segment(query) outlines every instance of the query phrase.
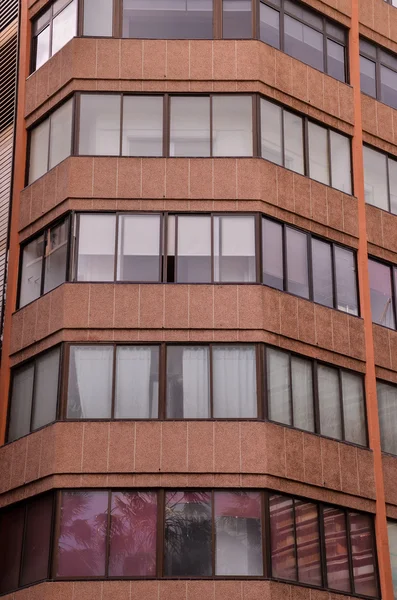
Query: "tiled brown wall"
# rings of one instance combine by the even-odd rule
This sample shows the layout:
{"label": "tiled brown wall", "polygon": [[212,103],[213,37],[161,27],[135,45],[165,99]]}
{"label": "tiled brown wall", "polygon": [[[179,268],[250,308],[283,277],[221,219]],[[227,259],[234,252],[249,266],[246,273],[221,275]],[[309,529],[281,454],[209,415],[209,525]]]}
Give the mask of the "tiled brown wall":
{"label": "tiled brown wall", "polygon": [[397,223],[397,216],[368,204],[366,205],[367,225],[367,237],[369,245],[368,250],[369,254],[391,262],[397,264],[397,237],[396,233]]}
{"label": "tiled brown wall", "polygon": [[386,369],[397,371],[397,331],[386,328],[376,324],[373,324],[374,345],[375,353],[375,364]]}
{"label": "tiled brown wall", "polygon": [[360,32],[363,36],[367,37],[397,53],[397,44],[395,40],[397,39],[397,9],[383,0],[359,0],[358,4],[359,8]]}

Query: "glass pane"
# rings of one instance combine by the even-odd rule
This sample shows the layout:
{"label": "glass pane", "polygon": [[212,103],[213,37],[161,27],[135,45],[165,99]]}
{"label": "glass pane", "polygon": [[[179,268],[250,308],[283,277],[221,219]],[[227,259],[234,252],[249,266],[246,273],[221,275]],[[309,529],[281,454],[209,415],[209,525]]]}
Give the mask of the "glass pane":
{"label": "glass pane", "polygon": [[304,174],[303,132],[303,122],[301,117],[300,117],[283,109],[284,125],[284,166],[289,169],[301,174]]}
{"label": "glass pane", "polygon": [[380,71],[381,101],[390,106],[397,109],[397,73],[386,67],[381,64]]}
{"label": "glass pane", "polygon": [[291,387],[289,363],[289,354],[284,352],[268,348],[266,349],[267,363],[268,399],[268,416],[270,420],[290,425],[292,424],[291,405]]}
{"label": "glass pane", "polygon": [[72,346],[70,350],[68,388],[67,418],[84,419],[110,418],[111,414],[112,381],[113,373],[113,346]]}
{"label": "glass pane", "polygon": [[29,160],[29,179],[28,183],[30,184],[36,180],[48,171],[49,132],[49,119],[47,118],[41,123],[33,128],[30,133]]}
{"label": "glass pane", "polygon": [[328,142],[328,130],[309,121],[308,125],[309,147],[309,174],[312,179],[328,185],[330,184],[329,171]]}
{"label": "glass pane", "polygon": [[56,420],[57,412],[59,373],[60,349],[56,349],[46,353],[36,359],[36,367],[32,427],[33,431],[43,426]]}
{"label": "glass pane", "polygon": [[25,507],[20,504],[15,507],[3,510],[0,514],[0,559],[1,563],[0,576],[0,593],[6,593],[17,588],[19,584],[19,573],[22,550],[22,542],[23,536]]}
{"label": "glass pane", "polygon": [[269,503],[270,516],[271,544],[272,577],[276,578],[293,580],[297,579],[295,552],[295,539],[294,528],[293,505],[293,499],[282,496],[270,496]]}
{"label": "glass pane", "polygon": [[335,272],[337,293],[337,309],[354,315],[358,315],[358,301],[357,280],[355,254],[353,251],[334,245]]}
{"label": "glass pane", "polygon": [[123,37],[130,38],[175,39],[209,39],[213,38],[212,21],[213,12],[212,0],[123,0]]}
{"label": "glass pane", "polygon": [[373,44],[365,39],[360,37],[359,44],[359,48],[362,53],[367,55],[375,59],[376,59],[377,51],[377,47]]}
{"label": "glass pane", "polygon": [[327,38],[327,74],[337,79],[342,82],[345,82],[345,47]]}
{"label": "glass pane", "polygon": [[213,117],[213,156],[253,156],[252,112],[252,97],[243,95],[237,96],[226,96],[216,96],[212,97]]}
{"label": "glass pane", "polygon": [[284,49],[286,53],[300,60],[309,65],[322,71],[324,70],[323,39],[323,35],[320,33],[285,14],[284,23],[285,32],[284,37]]}
{"label": "glass pane", "polygon": [[252,23],[251,4],[251,0],[223,0],[223,16],[222,20],[223,26],[223,38],[235,39],[248,38],[252,38],[252,32],[253,28]]}
{"label": "glass pane", "polygon": [[331,35],[331,36],[344,44],[346,43],[346,31],[344,27],[335,24],[335,22],[330,21],[326,21],[326,30],[327,34]]}
{"label": "glass pane", "polygon": [[381,447],[384,452],[386,452],[397,455],[397,437],[395,433],[397,430],[397,386],[391,385],[377,381],[377,392],[379,416],[381,440]]}
{"label": "glass pane", "polygon": [[31,363],[17,369],[13,372],[9,422],[8,437],[8,441],[13,441],[29,433],[30,429],[31,413],[33,393],[34,367]]}
{"label": "glass pane", "polygon": [[69,219],[66,220],[50,228],[48,232],[45,254],[44,294],[66,281],[66,277],[68,249],[69,227]]}
{"label": "glass pane", "polygon": [[[161,220],[160,215],[132,215],[124,216],[120,215],[119,220],[118,251],[117,278],[119,281],[144,282],[158,282],[160,279],[160,232]],[[109,276],[110,274],[110,263],[109,265]]]}
{"label": "glass pane", "polygon": [[120,154],[120,111],[121,95],[89,94],[82,94],[80,104],[79,155],[93,155],[116,156]]}
{"label": "glass pane", "polygon": [[36,41],[36,61],[35,70],[39,69],[50,57],[50,26],[48,26],[37,36]]}
{"label": "glass pane", "polygon": [[78,264],[77,281],[114,281],[115,241],[116,216],[112,215],[92,215],[87,214],[79,216],[78,251]]}
{"label": "glass pane", "polygon": [[380,152],[378,152],[366,146],[363,146],[364,174],[365,200],[368,203],[388,211],[387,167],[386,169],[386,155]]}
{"label": "glass pane", "polygon": [[326,551],[327,575],[328,587],[335,590],[349,592],[351,591],[350,585],[350,581],[346,526],[345,513],[332,507],[323,507],[325,547]]}
{"label": "glass pane", "polygon": [[222,217],[214,217],[214,278],[216,282],[256,282],[255,234],[255,218],[251,216],[224,216]]}
{"label": "glass pane", "polygon": [[388,521],[387,525],[388,527],[388,536],[391,565],[392,572],[394,593],[394,597],[397,597],[397,523],[393,521]]}
{"label": "glass pane", "polygon": [[283,165],[282,146],[282,108],[261,98],[261,157],[280,165]]}
{"label": "glass pane", "polygon": [[116,350],[116,378],[115,401],[115,418],[121,419],[126,418],[134,419],[141,418],[157,418],[158,414],[159,390],[159,346],[118,346]]}
{"label": "glass pane", "polygon": [[20,585],[27,585],[48,578],[50,547],[51,543],[53,499],[52,495],[45,495],[29,501],[26,512],[26,520],[22,562],[21,578]]}
{"label": "glass pane", "polygon": [[351,151],[350,139],[333,131],[330,131],[331,159],[331,185],[336,188],[348,194],[352,193]]}
{"label": "glass pane", "polygon": [[287,288],[289,292],[305,298],[309,298],[308,262],[307,251],[307,235],[291,228],[286,227],[287,245]]}
{"label": "glass pane", "polygon": [[84,12],[83,35],[88,36],[97,36],[95,37],[106,36],[111,37],[113,30],[113,0],[84,0]]}
{"label": "glass pane", "polygon": [[51,116],[49,162],[49,168],[51,169],[71,154],[72,125],[73,111],[73,100],[71,99],[55,111]]}
{"label": "glass pane", "polygon": [[299,582],[318,586],[322,586],[321,559],[319,535],[318,510],[316,505],[311,503],[295,500],[296,536],[297,551],[298,571],[298,578]]}
{"label": "glass pane", "polygon": [[167,346],[167,390],[166,410],[167,418],[211,418],[210,407],[209,356],[209,348],[197,346]]}
{"label": "glass pane", "polygon": [[344,418],[345,440],[365,446],[367,444],[366,431],[366,426],[364,398],[363,377],[346,371],[342,371],[342,384],[343,406]]}
{"label": "glass pane", "polygon": [[390,210],[393,214],[397,214],[397,161],[390,158],[388,158],[389,183],[390,205]]}
{"label": "glass pane", "polygon": [[261,2],[260,5],[260,39],[270,45],[276,48],[280,48],[280,12],[274,9]]}
{"label": "glass pane", "polygon": [[49,8],[48,10],[32,22],[32,29],[33,33],[36,33],[45,26],[45,25],[50,23],[51,17],[52,8]]}
{"label": "glass pane", "polygon": [[77,29],[77,0],[73,0],[68,6],[53,19],[52,55],[62,48],[66,43],[76,35]]}
{"label": "glass pane", "polygon": [[331,244],[316,239],[312,239],[312,259],[313,281],[313,300],[321,304],[332,308],[334,305],[332,267],[332,249]]}
{"label": "glass pane", "polygon": [[162,156],[163,152],[163,96],[124,96],[123,101],[123,127],[122,156]]}
{"label": "glass pane", "polygon": [[21,277],[20,284],[19,307],[22,307],[36,299],[40,296],[41,290],[42,266],[43,262],[44,236],[43,234],[22,248],[22,254]]}
{"label": "glass pane", "polygon": [[353,567],[354,588],[355,594],[370,596],[377,596],[377,587],[375,561],[375,553],[372,523],[372,516],[352,512],[349,514],[350,520],[350,531]]}
{"label": "glass pane", "polygon": [[313,397],[312,364],[310,360],[302,359],[295,356],[291,356],[292,381],[293,415],[294,427],[310,431],[314,431],[314,417],[313,408],[314,404]]}
{"label": "glass pane", "polygon": [[387,51],[383,50],[382,46],[378,46],[379,58],[380,62],[394,70],[397,70],[397,58],[395,54]]}
{"label": "glass pane", "polygon": [[63,491],[61,498],[60,529],[58,541],[58,562],[56,576],[73,578],[80,577],[100,577],[105,575],[106,538],[108,515],[108,491]]}
{"label": "glass pane", "polygon": [[280,290],[284,289],[283,266],[283,252],[282,225],[264,218],[262,220],[262,245],[263,279],[263,283]]}
{"label": "glass pane", "polygon": [[317,370],[318,382],[319,408],[320,414],[320,430],[321,434],[338,439],[342,439],[342,422],[340,398],[339,378],[339,374],[338,370],[333,368],[322,365],[318,365],[318,372]]}
{"label": "glass pane", "polygon": [[216,555],[216,566],[215,573],[219,576],[263,576],[261,513],[261,494],[257,492],[232,491],[230,492],[215,492],[214,496]]}
{"label": "glass pane", "polygon": [[212,273],[211,244],[211,216],[179,216],[177,222],[177,266],[176,273],[177,281],[181,283],[204,283],[211,282]]}
{"label": "glass pane", "polygon": [[231,346],[213,346],[213,404],[214,418],[257,418],[256,361],[255,346]]}
{"label": "glass pane", "polygon": [[167,491],[165,495],[165,536],[164,575],[169,576],[212,576],[212,527],[211,504],[211,492],[188,491]]}
{"label": "glass pane", "polygon": [[291,15],[295,16],[302,21],[319,29],[323,29],[323,24],[321,16],[317,13],[313,12],[302,5],[290,0],[285,0],[284,5],[285,12]]}
{"label": "glass pane", "polygon": [[190,157],[210,156],[210,101],[209,97],[192,97],[171,97],[170,102],[170,110],[171,114],[170,125],[170,156],[181,156]]}
{"label": "glass pane", "polygon": [[371,60],[360,55],[360,86],[362,92],[376,98],[376,63]]}
{"label": "glass pane", "polygon": [[368,261],[371,304],[372,318],[373,322],[391,328],[395,328],[395,322],[393,308],[392,283],[391,278],[391,267],[370,259]]}
{"label": "glass pane", "polygon": [[109,558],[109,577],[156,577],[157,503],[157,492],[139,492],[112,492],[112,501]]}

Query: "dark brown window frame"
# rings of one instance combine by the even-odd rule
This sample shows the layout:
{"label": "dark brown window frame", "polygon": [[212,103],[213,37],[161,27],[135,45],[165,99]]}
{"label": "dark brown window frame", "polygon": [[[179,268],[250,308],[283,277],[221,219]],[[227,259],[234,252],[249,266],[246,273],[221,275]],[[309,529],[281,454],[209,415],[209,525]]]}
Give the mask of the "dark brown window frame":
{"label": "dark brown window frame", "polygon": [[[360,40],[373,47],[376,53],[376,58],[375,58],[361,47],[360,46],[359,55],[372,62],[375,66],[375,85],[376,91],[375,96],[369,96],[388,106],[391,106],[382,99],[381,88],[381,68],[384,67],[397,74],[397,55],[390,50],[380,45],[375,42],[360,35]],[[382,58],[382,53],[389,55],[396,61],[396,67],[394,68],[385,62]],[[370,95],[365,92],[361,92],[366,95]],[[387,2],[389,0],[383,0]]]}

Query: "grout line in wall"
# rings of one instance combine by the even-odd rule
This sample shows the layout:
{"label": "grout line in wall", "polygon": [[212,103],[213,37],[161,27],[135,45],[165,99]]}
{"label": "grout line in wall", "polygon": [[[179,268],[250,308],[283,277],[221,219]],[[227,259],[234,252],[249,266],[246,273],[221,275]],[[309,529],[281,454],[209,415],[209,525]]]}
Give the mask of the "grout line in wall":
{"label": "grout line in wall", "polygon": [[81,473],[83,473],[83,469],[84,453],[84,449],[85,431],[85,423],[83,423],[82,433],[82,437],[81,456],[81,464],[80,469]]}
{"label": "grout line in wall", "polygon": [[110,430],[111,424],[109,421],[108,425],[107,442],[107,473],[109,473],[110,455]]}

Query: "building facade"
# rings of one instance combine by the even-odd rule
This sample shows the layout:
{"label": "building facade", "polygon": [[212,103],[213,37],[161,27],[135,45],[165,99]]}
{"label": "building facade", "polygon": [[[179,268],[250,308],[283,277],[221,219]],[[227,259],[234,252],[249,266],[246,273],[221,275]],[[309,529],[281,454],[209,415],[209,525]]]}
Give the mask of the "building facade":
{"label": "building facade", "polygon": [[397,113],[397,9],[380,0],[22,0],[19,27],[18,91],[8,275],[0,385],[0,595],[6,599],[219,600],[369,598],[397,598]]}

